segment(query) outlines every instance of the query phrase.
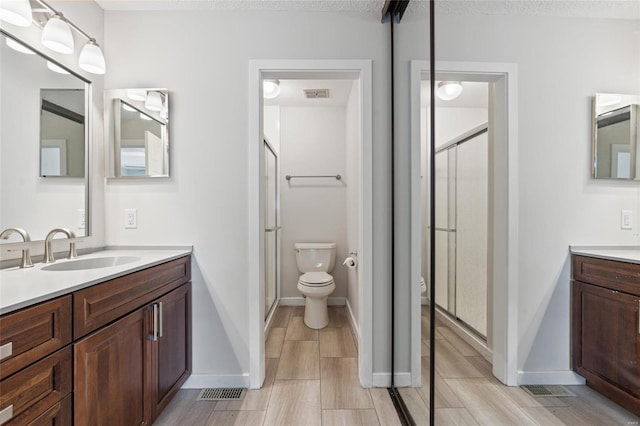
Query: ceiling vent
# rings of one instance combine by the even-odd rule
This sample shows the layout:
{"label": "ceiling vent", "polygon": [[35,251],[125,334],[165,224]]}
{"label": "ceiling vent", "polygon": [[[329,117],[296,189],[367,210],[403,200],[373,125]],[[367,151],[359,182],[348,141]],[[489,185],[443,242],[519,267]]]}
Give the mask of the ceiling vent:
{"label": "ceiling vent", "polygon": [[324,99],[329,98],[329,89],[304,89],[305,97],[308,99]]}

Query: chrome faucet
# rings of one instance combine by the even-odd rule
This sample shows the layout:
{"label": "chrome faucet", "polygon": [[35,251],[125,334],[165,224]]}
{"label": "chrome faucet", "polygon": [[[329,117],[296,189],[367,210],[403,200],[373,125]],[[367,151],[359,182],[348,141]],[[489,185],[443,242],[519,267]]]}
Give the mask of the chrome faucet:
{"label": "chrome faucet", "polygon": [[55,260],[52,248],[52,244],[53,236],[59,233],[63,233],[71,240],[69,250],[68,259],[70,259],[78,257],[75,246],[75,242],[74,240],[76,237],[73,231],[65,228],[55,228],[48,233],[45,239],[45,246],[43,258],[43,263],[50,263],[55,262]]}
{"label": "chrome faucet", "polygon": [[[29,235],[25,230],[18,228],[8,228],[0,233],[0,239],[8,239],[11,234],[16,233],[22,236],[24,242],[26,243],[31,241]],[[20,265],[20,268],[29,268],[33,266],[33,264],[30,256],[30,252],[29,248],[22,248],[22,257]]]}

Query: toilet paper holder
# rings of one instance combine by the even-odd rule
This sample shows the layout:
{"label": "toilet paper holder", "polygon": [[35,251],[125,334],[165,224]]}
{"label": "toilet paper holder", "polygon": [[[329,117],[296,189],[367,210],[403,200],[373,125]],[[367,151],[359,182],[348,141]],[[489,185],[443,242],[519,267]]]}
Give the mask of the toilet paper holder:
{"label": "toilet paper holder", "polygon": [[351,269],[356,268],[358,264],[357,257],[357,252],[355,251],[351,251],[353,252],[350,252],[348,257],[344,259],[343,265],[345,265],[349,268]]}

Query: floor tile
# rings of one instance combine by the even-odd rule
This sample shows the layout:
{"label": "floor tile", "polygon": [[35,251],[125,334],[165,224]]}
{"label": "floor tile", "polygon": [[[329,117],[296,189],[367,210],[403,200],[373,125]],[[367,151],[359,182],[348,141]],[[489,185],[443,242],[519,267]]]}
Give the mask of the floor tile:
{"label": "floor tile", "polygon": [[357,357],[357,353],[353,336],[350,329],[346,328],[326,328],[319,331],[320,353],[320,357]]}
{"label": "floor tile", "polygon": [[346,307],[342,306],[330,306],[328,308],[329,322],[327,327],[332,328],[346,328],[350,327],[350,322],[348,317],[348,313]]}
{"label": "floor tile", "polygon": [[269,332],[265,345],[265,358],[279,358],[284,340],[286,332],[286,328],[274,328],[272,327]]}
{"label": "floor tile", "polygon": [[464,408],[436,408],[434,414],[435,424],[439,426],[476,426],[478,424],[468,411]]}
{"label": "floor tile", "polygon": [[271,323],[271,328],[286,328],[288,325],[292,310],[292,307],[286,306],[278,306]]}
{"label": "floor tile", "polygon": [[437,331],[442,335],[444,339],[448,341],[461,355],[466,356],[481,356],[479,352],[466,342],[448,327],[437,327]]}
{"label": "floor tile", "polygon": [[262,425],[264,421],[266,412],[264,411],[217,411],[212,413],[205,426],[253,426]]}
{"label": "floor tile", "polygon": [[303,317],[296,316],[292,316],[289,321],[289,325],[287,328],[285,336],[285,340],[318,340],[318,330],[311,329],[305,325],[303,321]]}
{"label": "floor tile", "polygon": [[[435,382],[435,394],[434,398],[435,408],[462,408],[464,406],[457,396],[436,370],[434,378]],[[421,371],[421,387],[417,390],[428,408],[429,406],[430,387],[429,364],[429,357],[422,357]]]}
{"label": "floor tile", "polygon": [[370,388],[370,393],[380,424],[384,426],[402,426],[392,401],[386,388]]}
{"label": "floor tile", "polygon": [[342,410],[322,410],[322,426],[373,426],[380,425],[375,409],[357,410],[348,410],[344,409]]}
{"label": "floor tile", "polygon": [[318,341],[284,341],[276,376],[276,380],[283,379],[320,379],[319,352]]}
{"label": "floor tile", "polygon": [[479,371],[460,354],[446,339],[436,341],[436,359],[435,368],[443,379],[454,378],[481,378],[485,376]]}
{"label": "floor tile", "polygon": [[320,380],[276,380],[273,386],[271,398],[264,422],[265,426],[272,426],[292,425],[307,426],[321,425],[320,390]]}
{"label": "floor tile", "polygon": [[429,410],[416,388],[406,387],[408,388],[399,388],[398,390],[414,421],[419,426],[429,426]]}
{"label": "floor tile", "polygon": [[265,381],[262,388],[258,389],[248,389],[242,401],[218,401],[214,409],[216,411],[265,411],[268,406],[272,388],[274,383],[278,365],[278,359],[273,358],[265,360]]}
{"label": "floor tile", "polygon": [[358,375],[358,362],[356,358],[321,358],[322,406],[323,409],[363,409],[374,408],[369,391],[360,386]]}

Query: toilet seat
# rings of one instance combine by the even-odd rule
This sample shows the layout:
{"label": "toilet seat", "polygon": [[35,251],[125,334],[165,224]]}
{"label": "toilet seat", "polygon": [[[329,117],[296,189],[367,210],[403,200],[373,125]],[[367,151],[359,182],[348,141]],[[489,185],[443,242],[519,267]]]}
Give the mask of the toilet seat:
{"label": "toilet seat", "polygon": [[331,275],[325,272],[308,272],[300,276],[299,283],[302,285],[313,287],[321,287],[328,286],[334,283],[333,278]]}

